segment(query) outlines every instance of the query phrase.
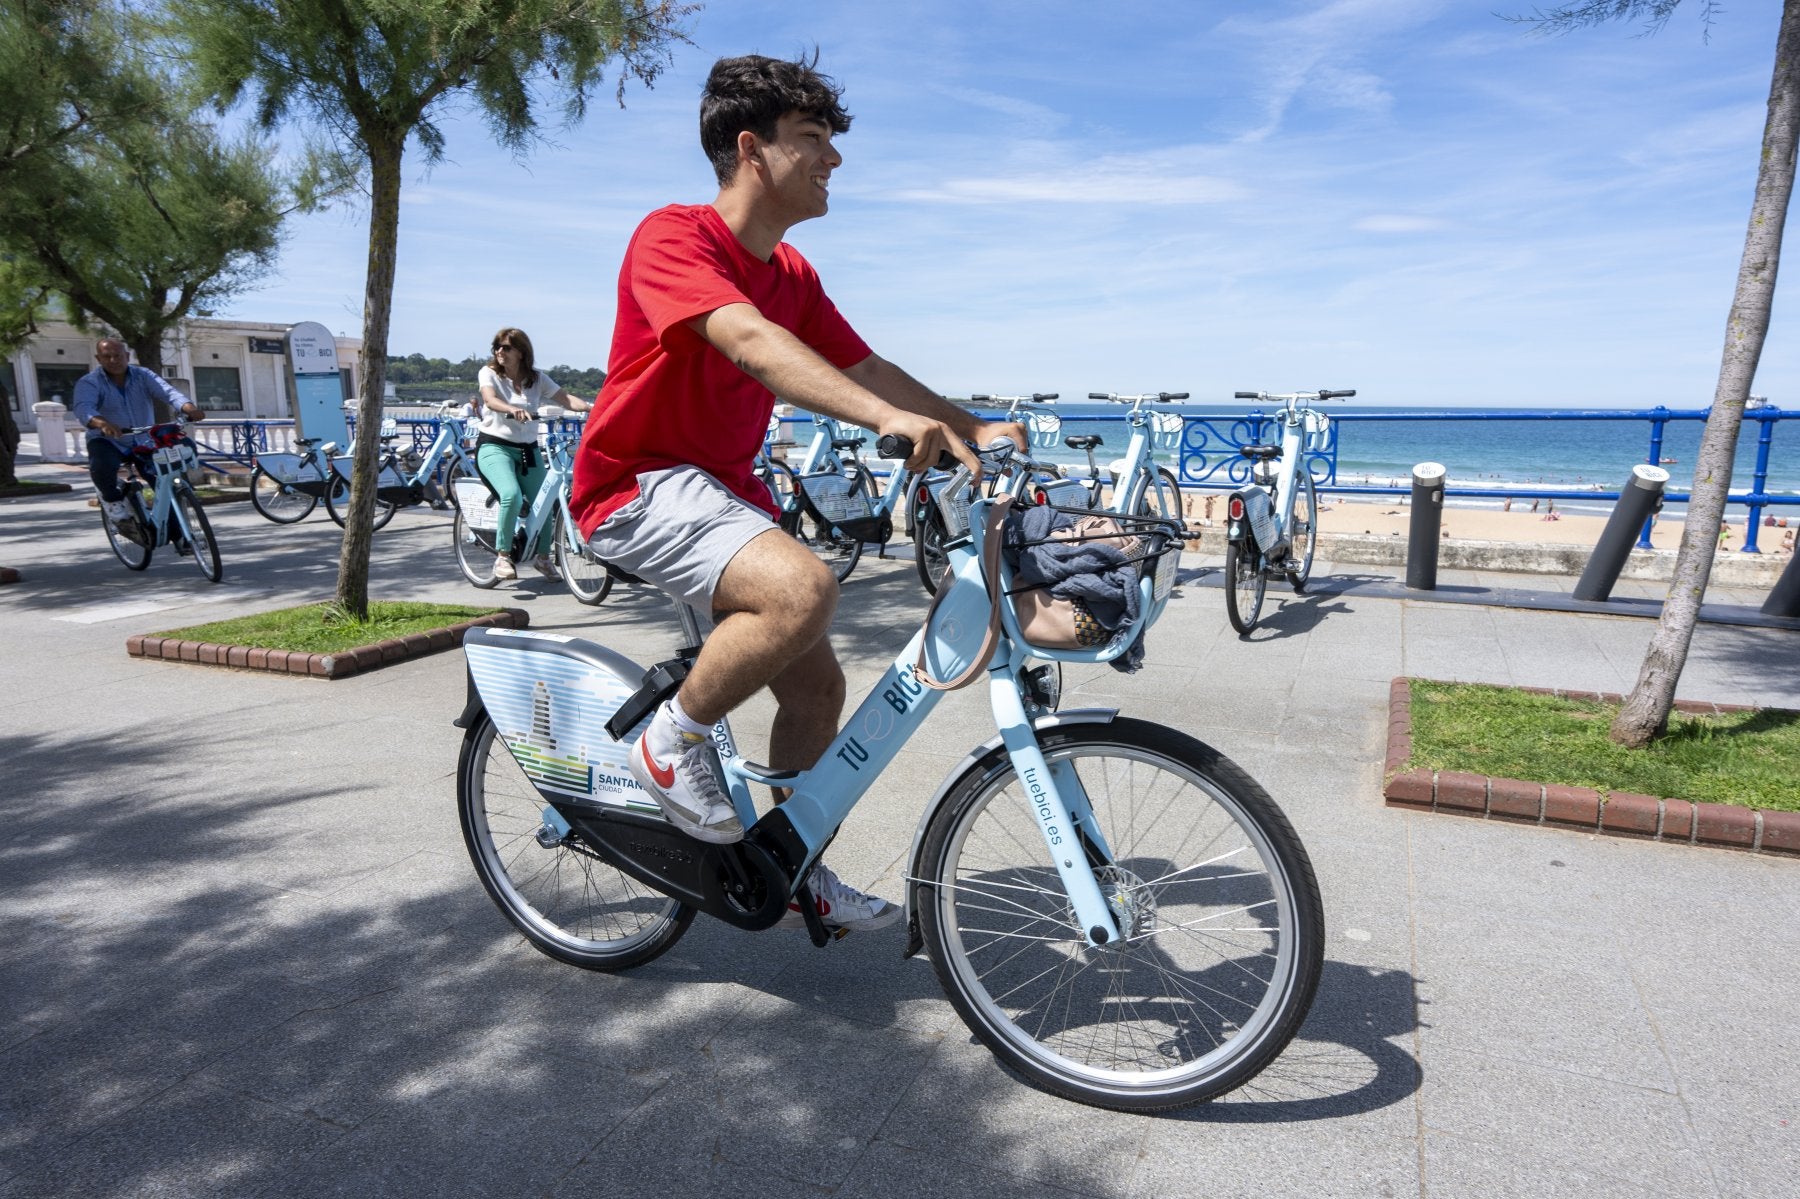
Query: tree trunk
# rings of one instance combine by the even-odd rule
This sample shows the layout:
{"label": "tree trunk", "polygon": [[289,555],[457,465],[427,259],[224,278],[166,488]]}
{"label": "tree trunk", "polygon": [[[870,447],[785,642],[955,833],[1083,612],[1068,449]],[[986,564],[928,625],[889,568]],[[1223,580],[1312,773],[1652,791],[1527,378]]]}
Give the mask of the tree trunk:
{"label": "tree trunk", "polygon": [[6,388],[0,386],[0,486],[9,486],[16,483],[16,453],[20,438],[20,431],[12,415],[11,404]]}
{"label": "tree trunk", "polygon": [[345,613],[361,621],[367,618],[369,607],[369,574],[379,443],[391,307],[395,274],[399,198],[404,137],[367,138],[371,173],[371,205],[357,422],[353,446],[351,498],[341,550],[336,602]]}
{"label": "tree trunk", "polygon": [[1800,0],[1784,0],[1758,177],[1713,403],[1705,425],[1672,583],[1638,679],[1609,732],[1615,743],[1641,749],[1666,731],[1677,683],[1685,664],[1717,546],[1744,408],[1751,389],[1770,320],[1784,225],[1795,176],[1796,135],[1800,132]]}

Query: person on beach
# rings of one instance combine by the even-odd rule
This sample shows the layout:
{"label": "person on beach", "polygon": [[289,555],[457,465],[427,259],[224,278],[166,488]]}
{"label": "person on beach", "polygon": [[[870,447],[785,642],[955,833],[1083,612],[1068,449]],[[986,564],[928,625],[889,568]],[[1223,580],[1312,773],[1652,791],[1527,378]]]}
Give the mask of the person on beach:
{"label": "person on beach", "polygon": [[[496,332],[491,345],[491,360],[477,372],[483,410],[478,428],[476,459],[478,472],[497,495],[496,529],[513,530],[518,515],[533,503],[548,471],[537,441],[538,413],[545,405],[559,404],[573,411],[587,411],[592,405],[569,394],[545,373],[535,369],[532,342],[522,330],[507,326]],[[546,522],[534,546],[526,548],[538,573],[554,579],[558,572],[550,556],[553,522]],[[510,580],[518,577],[509,546],[497,555],[494,574],[497,579]]]}
{"label": "person on beach", "polygon": [[[630,771],[676,826],[706,842],[731,844],[745,835],[738,814],[717,781],[710,726],[767,685],[777,702],[768,760],[775,769],[808,769],[836,735],[845,695],[845,678],[826,635],[839,597],[836,576],[809,550],[779,530],[769,490],[753,472],[777,395],[794,405],[915,444],[908,469],[928,469],[945,450],[973,469],[980,465],[964,441],[985,444],[1003,436],[1027,448],[1021,426],[982,422],[872,351],[828,298],[813,267],[782,238],[797,223],[827,215],[830,179],[843,160],[832,139],[851,127],[838,86],[811,63],[749,55],[716,61],[702,91],[699,132],[720,189],[710,205],[671,205],[649,214],[633,234],[622,261],[608,373],[576,457],[571,506],[596,556],[644,579],[714,620],[714,629],[675,697],[657,710],[630,756]],[[898,919],[900,908],[847,886],[820,862],[806,880],[826,924],[863,930]],[[804,925],[796,904],[785,923]]]}

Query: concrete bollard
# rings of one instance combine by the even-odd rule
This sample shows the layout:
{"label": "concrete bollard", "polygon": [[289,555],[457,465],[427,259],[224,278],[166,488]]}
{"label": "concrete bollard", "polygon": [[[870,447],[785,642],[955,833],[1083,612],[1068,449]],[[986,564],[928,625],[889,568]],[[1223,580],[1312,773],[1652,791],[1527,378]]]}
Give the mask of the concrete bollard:
{"label": "concrete bollard", "polygon": [[1761,614],[1774,617],[1800,618],[1800,550],[1792,554],[1787,565],[1760,609]]}
{"label": "concrete bollard", "polygon": [[69,450],[66,422],[68,411],[60,402],[47,401],[33,404],[33,412],[41,459],[46,462],[69,462],[72,456]]}
{"label": "concrete bollard", "polygon": [[1440,463],[1426,462],[1415,465],[1412,475],[1411,509],[1406,567],[1406,586],[1410,589],[1435,590],[1440,543],[1446,468]]}
{"label": "concrete bollard", "polygon": [[1572,594],[1574,599],[1592,602],[1606,602],[1631,552],[1639,532],[1653,513],[1660,509],[1663,491],[1669,477],[1668,472],[1657,466],[1640,465],[1633,467],[1632,473]]}

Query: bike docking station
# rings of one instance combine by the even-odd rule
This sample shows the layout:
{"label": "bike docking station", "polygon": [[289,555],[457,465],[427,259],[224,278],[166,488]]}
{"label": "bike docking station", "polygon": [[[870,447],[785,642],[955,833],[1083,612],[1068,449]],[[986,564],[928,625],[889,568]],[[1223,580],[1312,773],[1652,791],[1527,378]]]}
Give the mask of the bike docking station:
{"label": "bike docking station", "polygon": [[1423,462],[1414,466],[1412,474],[1411,508],[1405,586],[1414,590],[1435,590],[1441,537],[1442,513],[1446,483],[1446,468],[1438,462]]}
{"label": "bike docking station", "polygon": [[1572,593],[1574,599],[1587,602],[1607,602],[1639,534],[1654,514],[1660,511],[1669,473],[1660,467],[1646,464],[1634,467],[1627,485],[1623,488],[1599,540]]}

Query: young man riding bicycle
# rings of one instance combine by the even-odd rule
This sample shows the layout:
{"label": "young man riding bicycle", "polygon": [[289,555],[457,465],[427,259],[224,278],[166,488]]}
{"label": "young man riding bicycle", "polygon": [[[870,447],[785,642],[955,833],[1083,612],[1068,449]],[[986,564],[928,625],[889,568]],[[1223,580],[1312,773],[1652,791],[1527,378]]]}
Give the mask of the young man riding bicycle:
{"label": "young man riding bicycle", "polygon": [[[712,205],[671,205],[651,214],[637,227],[623,260],[608,373],[577,454],[571,506],[596,556],[657,586],[715,620],[715,627],[677,695],[655,713],[631,760],[633,774],[677,826],[701,840],[727,844],[744,836],[739,817],[717,781],[709,729],[766,685],[777,701],[768,764],[778,769],[808,769],[835,735],[845,698],[844,678],[827,636],[839,584],[826,564],[775,526],[776,505],[752,469],[778,395],[797,406],[914,442],[910,468],[931,466],[945,449],[978,470],[964,442],[1025,437],[1015,425],[990,425],[949,403],[870,350],[830,302],[809,262],[781,240],[793,225],[827,213],[830,175],[843,161],[832,140],[851,125],[836,84],[809,64],[752,56],[718,60],[702,93],[701,139],[721,188]],[[899,907],[850,888],[820,864],[808,881],[826,923],[863,930],[897,919]]]}

